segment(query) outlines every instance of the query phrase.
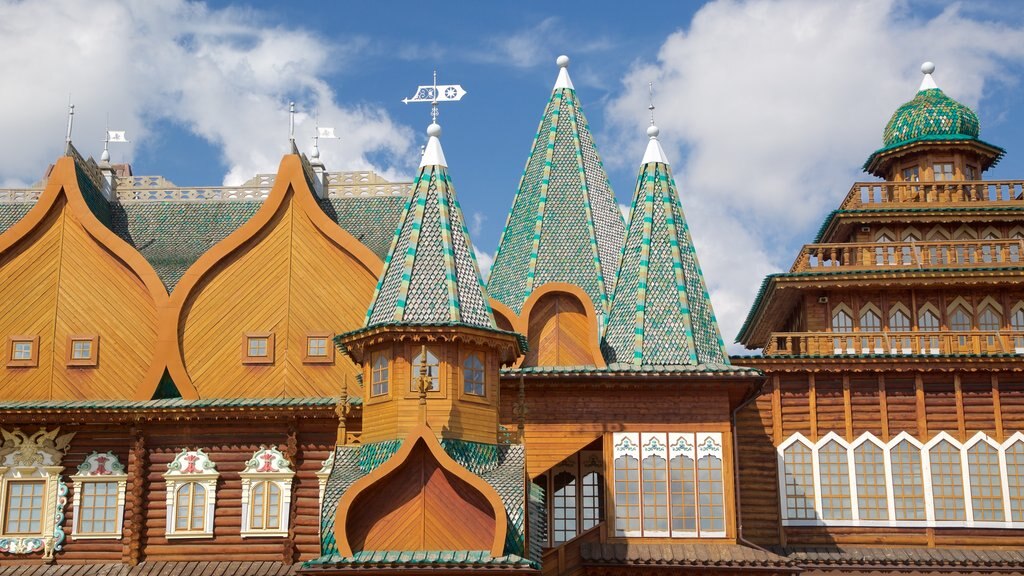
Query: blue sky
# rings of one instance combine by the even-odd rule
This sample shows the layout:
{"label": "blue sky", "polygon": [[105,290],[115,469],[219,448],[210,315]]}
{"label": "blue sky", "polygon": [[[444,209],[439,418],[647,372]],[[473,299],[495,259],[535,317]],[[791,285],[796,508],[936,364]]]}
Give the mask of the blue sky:
{"label": "blue sky", "polygon": [[[180,185],[234,184],[258,172],[274,171],[287,143],[287,101],[294,100],[306,116],[319,109],[322,125],[333,126],[342,139],[320,145],[328,170],[372,168],[394,178],[413,176],[430,107],[400,103],[437,70],[440,83],[460,83],[469,91],[462,102],[442,106],[443,146],[478,251],[492,256],[557,70],[553,60],[562,52],[572,57],[571,74],[620,203],[628,204],[644,147],[648,81],[654,81],[658,120],[727,342],[732,340],[764,274],[789,267],[800,245],[809,242],[825,214],[839,203],[855,180],[865,179],[858,166],[880,143],[883,126],[894,109],[917,91],[921,61],[934,60],[939,87],[979,111],[984,139],[1007,148],[1007,156],[988,178],[1024,177],[1024,102],[1019,85],[1024,66],[1024,3],[776,0],[629,3],[621,2],[256,2],[250,3],[124,0],[0,2],[0,71],[8,88],[0,96],[0,129],[7,136],[0,145],[0,186],[23,186],[36,180],[61,150],[68,92],[77,104],[75,144],[85,154],[99,156],[106,114],[113,129],[127,129],[133,144],[112,148],[114,161],[131,160],[136,174],[160,174]],[[297,134],[304,151],[311,145],[312,117],[300,116]]]}

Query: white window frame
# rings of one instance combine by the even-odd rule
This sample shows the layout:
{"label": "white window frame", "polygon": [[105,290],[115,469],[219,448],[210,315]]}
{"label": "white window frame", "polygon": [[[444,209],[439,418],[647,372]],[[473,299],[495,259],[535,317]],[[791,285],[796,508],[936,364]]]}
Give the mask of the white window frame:
{"label": "white window frame", "polygon": [[[185,448],[168,465],[168,470],[164,475],[166,490],[166,510],[165,535],[166,539],[213,538],[214,518],[216,499],[216,486],[219,476],[215,463],[200,449],[190,450]],[[203,530],[176,530],[177,488],[190,482],[195,482],[204,488],[206,496],[204,520]]]}
{"label": "white window frame", "polygon": [[[103,453],[93,452],[77,467],[78,473],[70,477],[73,483],[73,500],[74,520],[72,530],[72,540],[107,539],[121,539],[122,534],[127,482],[128,477],[124,467],[114,453],[110,451]],[[84,532],[81,528],[81,509],[82,494],[86,483],[113,482],[117,484],[117,492],[115,514],[115,528],[113,532]]]}
{"label": "white window frame", "polygon": [[[289,460],[276,448],[261,446],[246,463],[245,469],[239,475],[241,479],[241,503],[242,507],[241,524],[241,538],[262,537],[287,537],[289,532],[292,491],[292,483],[295,473]],[[277,528],[251,528],[250,507],[252,490],[259,482],[268,482],[276,485],[280,489],[279,512],[279,524]]]}

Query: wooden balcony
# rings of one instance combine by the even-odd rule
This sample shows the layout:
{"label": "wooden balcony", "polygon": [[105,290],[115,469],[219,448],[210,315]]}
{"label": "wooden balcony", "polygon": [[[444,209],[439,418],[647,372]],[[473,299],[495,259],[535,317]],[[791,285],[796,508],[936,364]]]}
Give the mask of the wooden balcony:
{"label": "wooden balcony", "polygon": [[1024,205],[1024,181],[992,181],[898,182],[860,182],[854,184],[841,206],[845,210],[853,209],[879,207],[890,204],[939,203],[955,204],[970,203],[983,203],[987,205]]}
{"label": "wooden balcony", "polygon": [[959,332],[853,332],[845,333],[827,332],[791,333],[779,332],[773,333],[763,351],[765,356],[801,355],[806,356],[885,355],[926,355],[971,354],[976,355],[1005,354],[1024,354],[1024,331],[1008,331],[986,332],[981,331]]}
{"label": "wooden balcony", "polygon": [[1024,240],[1019,239],[1003,240],[950,240],[919,242],[895,242],[816,244],[805,245],[791,268],[790,272],[807,272],[877,270],[921,270],[951,268],[977,268],[1011,266],[1020,266],[1024,261]]}

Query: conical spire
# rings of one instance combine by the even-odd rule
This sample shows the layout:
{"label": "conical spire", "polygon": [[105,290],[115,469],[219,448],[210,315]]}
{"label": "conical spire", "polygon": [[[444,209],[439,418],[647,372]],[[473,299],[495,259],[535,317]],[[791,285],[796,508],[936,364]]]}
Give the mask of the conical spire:
{"label": "conical spire", "polygon": [[485,288],[481,280],[478,267],[460,206],[456,199],[439,139],[442,128],[433,122],[428,128],[428,140],[410,198],[394,238],[366,320],[367,327],[391,324],[459,324],[496,329]]}
{"label": "conical spire", "polygon": [[547,282],[567,282],[578,285],[589,295],[599,316],[604,317],[608,312],[625,231],[623,221],[568,72],[569,57],[562,56],[556,61],[561,69],[543,116],[500,241],[488,286],[491,294],[518,313],[532,292]]}
{"label": "conical spire", "polygon": [[637,181],[613,304],[605,336],[605,351],[609,363],[624,363],[636,365],[725,365],[729,362],[678,196],[678,192],[663,150],[657,139],[659,132],[653,121],[647,132],[650,138]]}

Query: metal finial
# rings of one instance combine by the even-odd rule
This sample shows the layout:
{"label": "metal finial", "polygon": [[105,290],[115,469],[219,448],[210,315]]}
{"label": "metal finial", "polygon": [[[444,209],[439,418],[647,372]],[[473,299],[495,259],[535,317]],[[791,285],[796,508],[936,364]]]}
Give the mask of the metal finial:
{"label": "metal finial", "polygon": [[68,120],[66,134],[66,143],[70,144],[72,140],[73,121],[74,111],[75,105],[71,101],[71,97],[69,93]]}
{"label": "metal finial", "polygon": [[648,108],[650,112],[650,124],[653,126],[655,123],[654,117],[654,113],[655,107],[653,97],[653,82],[649,82],[649,101],[650,103]]}
{"label": "metal finial", "polygon": [[413,102],[427,102],[431,104],[431,115],[432,123],[436,124],[439,113],[438,104],[442,102],[446,102],[459,101],[467,92],[459,85],[443,85],[439,86],[437,83],[437,74],[435,69],[433,76],[433,81],[432,85],[420,85],[413,97],[403,99],[402,102],[407,104]]}
{"label": "metal finial", "polygon": [[294,136],[295,104],[293,100],[289,104],[290,123],[289,130],[289,138],[292,143],[294,143]]}

